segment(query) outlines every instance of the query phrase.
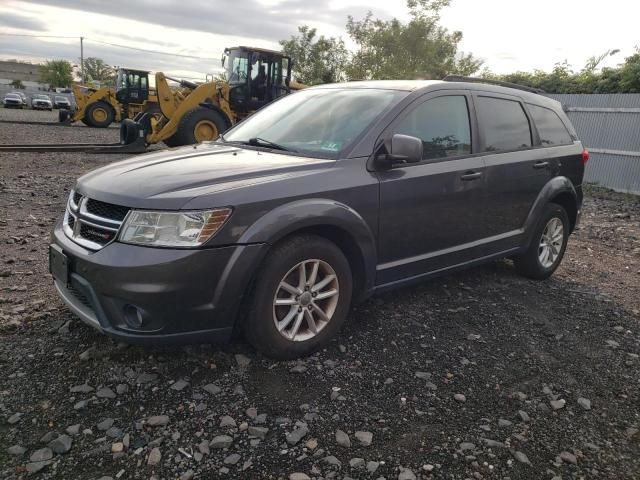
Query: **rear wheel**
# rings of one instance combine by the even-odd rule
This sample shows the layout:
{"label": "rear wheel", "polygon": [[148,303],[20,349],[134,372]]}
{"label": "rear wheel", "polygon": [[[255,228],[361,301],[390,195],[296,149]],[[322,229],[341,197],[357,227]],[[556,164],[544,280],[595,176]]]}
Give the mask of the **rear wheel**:
{"label": "rear wheel", "polygon": [[99,128],[106,128],[114,121],[114,113],[112,108],[107,102],[99,101],[90,104],[86,109],[83,123]]}
{"label": "rear wheel", "polygon": [[256,276],[251,309],[243,324],[243,329],[247,338],[252,345],[267,356],[278,359],[291,359],[310,354],[322,347],[336,334],[346,319],[351,301],[352,289],[352,276],[348,261],[337,246],[324,238],[309,235],[291,238],[273,248]]}
{"label": "rear wheel", "polygon": [[531,245],[525,253],[515,258],[514,261],[517,272],[529,278],[541,280],[550,277],[560,264],[565,252],[570,229],[568,214],[562,206],[550,202],[545,208],[538,222]]}
{"label": "rear wheel", "polygon": [[227,123],[222,115],[218,112],[209,108],[203,107],[197,107],[184,115],[179,124],[176,133],[164,141],[169,147],[194,144],[217,139],[227,128]]}

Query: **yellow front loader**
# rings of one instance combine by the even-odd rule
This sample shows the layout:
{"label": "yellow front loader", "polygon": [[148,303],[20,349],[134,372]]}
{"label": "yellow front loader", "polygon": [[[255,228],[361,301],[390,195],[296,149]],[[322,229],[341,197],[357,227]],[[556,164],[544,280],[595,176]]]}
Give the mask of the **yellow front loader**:
{"label": "yellow front loader", "polygon": [[73,85],[73,92],[77,106],[76,111],[60,110],[59,115],[60,122],[81,122],[88,126],[101,128],[105,128],[114,122],[120,122],[125,118],[134,118],[139,112],[149,112],[154,113],[158,112],[157,97],[154,90],[150,89],[148,80],[149,72],[138,70],[120,68],[117,72],[116,89],[104,87],[96,89],[79,85]]}
{"label": "yellow front loader", "polygon": [[[214,80],[201,84],[169,78],[159,71],[156,75],[157,102],[161,115],[140,114],[132,121],[123,121],[121,132],[121,144],[129,143],[142,136],[147,145],[162,142],[169,146],[187,145],[215,139],[234,124],[270,102],[305,86],[291,81],[291,59],[280,52],[250,47],[240,47],[227,48],[222,61],[225,71],[225,80]],[[179,82],[180,88],[171,89],[168,80]]]}

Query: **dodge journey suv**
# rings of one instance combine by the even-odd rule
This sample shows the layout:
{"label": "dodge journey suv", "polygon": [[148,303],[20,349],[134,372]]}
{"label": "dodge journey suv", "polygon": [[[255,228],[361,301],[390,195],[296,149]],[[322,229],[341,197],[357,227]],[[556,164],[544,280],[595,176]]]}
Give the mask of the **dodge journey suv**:
{"label": "dodge journey suv", "polygon": [[70,194],[65,213],[51,232],[50,267],[59,295],[84,322],[117,339],[140,343],[180,342],[197,343],[226,341],[240,330],[257,349],[274,358],[291,358],[307,354],[327,344],[345,322],[350,306],[372,294],[503,257],[513,258],[517,271],[533,279],[547,279],[561,263],[569,236],[581,216],[583,167],[589,158],[559,103],[534,92],[453,78],[449,81],[372,81],[316,86],[282,98],[232,128],[215,142],[151,153],[104,166],[81,177]]}

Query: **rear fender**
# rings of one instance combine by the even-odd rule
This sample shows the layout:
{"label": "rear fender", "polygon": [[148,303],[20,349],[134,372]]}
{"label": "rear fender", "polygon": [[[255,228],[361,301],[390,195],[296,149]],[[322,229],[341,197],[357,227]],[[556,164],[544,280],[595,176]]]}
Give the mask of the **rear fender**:
{"label": "rear fender", "polygon": [[577,203],[577,194],[572,182],[567,177],[559,176],[548,181],[546,185],[542,188],[528,214],[524,227],[527,249],[533,239],[533,234],[538,221],[546,205],[552,201],[556,197],[561,194],[566,193],[570,194]]}

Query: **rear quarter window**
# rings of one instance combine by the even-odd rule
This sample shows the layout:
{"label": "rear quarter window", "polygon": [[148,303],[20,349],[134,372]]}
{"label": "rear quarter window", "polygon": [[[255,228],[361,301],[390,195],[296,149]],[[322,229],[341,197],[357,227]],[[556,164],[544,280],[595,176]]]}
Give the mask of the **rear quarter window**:
{"label": "rear quarter window", "polygon": [[527,104],[530,113],[538,132],[542,146],[568,145],[572,143],[572,138],[566,127],[558,115],[552,109],[531,104]]}
{"label": "rear quarter window", "polygon": [[483,96],[479,96],[475,99],[478,113],[478,125],[484,141],[483,151],[490,152],[506,151],[532,147],[531,131],[529,121],[520,102],[515,100]]}

